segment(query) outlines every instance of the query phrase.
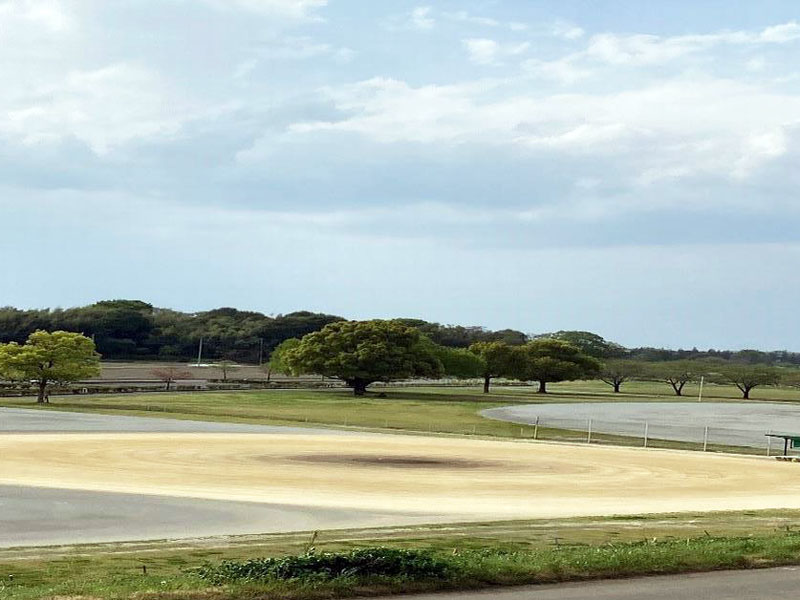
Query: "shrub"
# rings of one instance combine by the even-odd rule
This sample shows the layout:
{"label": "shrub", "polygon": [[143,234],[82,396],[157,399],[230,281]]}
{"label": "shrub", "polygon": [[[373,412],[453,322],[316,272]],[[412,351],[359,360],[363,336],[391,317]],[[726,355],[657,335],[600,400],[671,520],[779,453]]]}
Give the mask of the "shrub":
{"label": "shrub", "polygon": [[201,578],[215,584],[237,582],[242,583],[272,580],[332,579],[346,577],[387,577],[411,579],[443,578],[452,575],[454,568],[451,563],[425,550],[396,549],[379,547],[358,549],[345,553],[321,553],[311,552],[301,555],[273,558],[265,558],[242,561],[224,561],[218,565],[205,565],[196,571]]}

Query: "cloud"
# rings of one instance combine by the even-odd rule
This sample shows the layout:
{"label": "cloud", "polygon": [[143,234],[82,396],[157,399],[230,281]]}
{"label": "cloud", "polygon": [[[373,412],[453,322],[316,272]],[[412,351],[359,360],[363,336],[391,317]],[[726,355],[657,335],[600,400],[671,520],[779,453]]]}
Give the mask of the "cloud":
{"label": "cloud", "polygon": [[410,17],[410,21],[413,27],[420,30],[431,30],[435,25],[435,20],[431,17],[432,9],[430,6],[417,6],[411,12]]}
{"label": "cloud", "polygon": [[492,18],[476,16],[464,11],[453,12],[443,13],[446,18],[456,21],[475,25],[491,27],[497,27],[502,24],[497,20]]}
{"label": "cloud", "polygon": [[518,55],[524,53],[531,45],[526,42],[515,44],[501,44],[492,39],[482,38],[471,38],[461,41],[468,53],[470,61],[479,65],[489,65],[496,64],[504,58]]}
{"label": "cloud", "polygon": [[186,106],[170,94],[166,86],[155,73],[145,67],[128,63],[120,63],[94,70],[69,72],[59,81],[43,84],[19,97],[8,100],[0,115],[0,134],[28,145],[59,143],[69,139],[75,139],[86,144],[98,155],[106,154],[119,145],[138,140],[166,139],[174,135],[187,117]]}
{"label": "cloud", "polygon": [[645,34],[621,35],[606,33],[592,36],[585,51],[586,58],[614,65],[626,65],[637,66],[663,64],[679,58],[705,51],[720,45],[746,45],[785,44],[800,39],[800,24],[792,21],[784,24],[765,28],[758,32],[732,31],[709,34],[702,34],[665,37]]}
{"label": "cloud", "polygon": [[0,3],[0,29],[4,34],[6,30],[14,27],[14,22],[24,22],[42,27],[48,31],[56,33],[66,31],[74,26],[74,21],[59,1],[53,0],[5,0]]}
{"label": "cloud", "polygon": [[228,10],[237,9],[263,16],[275,16],[293,19],[306,19],[315,17],[315,11],[327,5],[327,0],[203,0],[208,4],[220,9]]}
{"label": "cloud", "polygon": [[584,36],[585,32],[581,27],[565,21],[558,21],[553,24],[551,31],[554,36],[571,41],[576,40]]}

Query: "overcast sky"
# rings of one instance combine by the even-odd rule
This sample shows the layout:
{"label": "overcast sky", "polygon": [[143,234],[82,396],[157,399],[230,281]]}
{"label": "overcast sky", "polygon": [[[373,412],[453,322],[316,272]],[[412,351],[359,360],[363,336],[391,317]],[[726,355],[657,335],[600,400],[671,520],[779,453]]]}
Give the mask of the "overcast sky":
{"label": "overcast sky", "polygon": [[186,311],[231,306],[274,314],[309,308],[355,318],[403,316],[532,332],[585,328],[627,345],[800,349],[800,7],[796,1],[642,0],[465,0],[422,3],[386,0],[0,0],[0,126],[1,304],[29,307],[72,306],[110,298],[135,298]]}

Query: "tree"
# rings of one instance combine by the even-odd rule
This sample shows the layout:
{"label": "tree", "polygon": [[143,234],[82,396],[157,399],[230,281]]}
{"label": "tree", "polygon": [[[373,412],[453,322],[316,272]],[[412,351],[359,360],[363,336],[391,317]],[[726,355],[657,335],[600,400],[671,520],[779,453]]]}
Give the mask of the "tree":
{"label": "tree", "polygon": [[485,364],[482,358],[469,350],[464,348],[454,348],[442,346],[429,342],[429,349],[434,356],[441,362],[445,376],[461,379],[469,379],[481,377],[484,370]]}
{"label": "tree", "polygon": [[495,341],[491,342],[479,342],[472,344],[468,349],[482,360],[482,368],[479,375],[484,379],[483,393],[489,393],[491,380],[494,378],[510,376],[512,370],[512,364],[514,357],[512,347],[505,343],[500,341]]}
{"label": "tree", "polygon": [[173,382],[184,379],[189,379],[193,376],[188,370],[182,369],[175,366],[166,366],[154,369],[150,372],[157,378],[165,383],[165,390],[169,392]]}
{"label": "tree", "polygon": [[599,335],[588,331],[559,331],[557,332],[543,335],[538,337],[556,339],[568,342],[579,349],[585,354],[598,359],[611,358],[620,358],[626,355],[626,349],[622,346],[613,342],[609,342]]}
{"label": "tree", "polygon": [[216,363],[216,367],[222,372],[223,381],[227,381],[228,375],[231,372],[238,370],[241,367],[233,361],[227,360],[223,360]]}
{"label": "tree", "polygon": [[567,342],[551,338],[541,338],[533,340],[522,346],[513,349],[518,358],[513,362],[514,377],[523,381],[539,381],[538,393],[545,394],[547,383],[580,379],[596,375],[600,370],[600,364],[598,360],[584,353],[577,347]]}
{"label": "tree", "polygon": [[343,380],[357,396],[364,395],[368,386],[377,381],[385,382],[412,377],[440,377],[443,370],[442,364],[426,346],[418,330],[396,321],[372,320],[368,321],[345,321],[328,324],[321,330],[304,336],[298,345],[285,353],[285,361],[294,375],[307,372]]}
{"label": "tree", "polygon": [[605,383],[613,387],[614,393],[619,393],[622,384],[627,381],[641,375],[644,371],[642,364],[636,361],[620,359],[615,360],[609,360],[604,363],[600,369],[599,378]]}
{"label": "tree", "polygon": [[63,331],[48,332],[39,330],[30,335],[22,346],[16,342],[0,345],[0,371],[16,374],[20,379],[36,381],[37,389],[37,403],[46,403],[48,386],[51,382],[66,383],[100,375],[99,355],[95,350],[95,344],[91,339],[81,334]]}
{"label": "tree", "polygon": [[736,386],[742,393],[743,399],[749,399],[751,390],[762,385],[776,385],[781,381],[781,376],[780,372],[777,368],[764,365],[728,364],[719,369],[720,374],[729,382]]}
{"label": "tree", "polygon": [[654,379],[663,381],[669,384],[672,388],[676,396],[682,396],[683,390],[686,384],[691,381],[695,380],[703,369],[696,362],[685,360],[673,360],[659,363],[652,363],[646,367],[649,376]]}
{"label": "tree", "polygon": [[287,353],[297,347],[300,343],[300,339],[296,338],[289,338],[278,345],[271,353],[268,362],[265,366],[265,370],[267,375],[267,382],[269,382],[273,373],[287,374],[291,374],[293,371],[286,361]]}

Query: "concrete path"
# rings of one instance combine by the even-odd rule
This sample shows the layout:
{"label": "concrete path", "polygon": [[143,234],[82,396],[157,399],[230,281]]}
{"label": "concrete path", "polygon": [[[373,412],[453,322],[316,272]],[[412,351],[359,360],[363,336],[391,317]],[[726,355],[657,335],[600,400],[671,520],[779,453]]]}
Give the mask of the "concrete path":
{"label": "concrete path", "polygon": [[171,418],[129,416],[71,412],[43,409],[21,409],[0,407],[0,433],[41,433],[50,432],[111,433],[115,432],[142,433],[294,433],[302,434],[319,433],[334,434],[337,430],[329,429],[273,426],[175,419]]}
{"label": "concrete path", "polygon": [[[666,576],[552,585],[530,586],[515,588],[497,588],[476,592],[443,593],[406,596],[410,600],[638,600],[771,600],[794,597],[800,587],[800,569],[793,567],[745,571],[729,571],[673,576]],[[389,600],[397,596],[374,599]]]}
{"label": "concrete path", "polygon": [[538,417],[540,425],[585,431],[591,418],[594,432],[643,437],[646,422],[649,438],[702,443],[708,425],[708,443],[766,448],[765,432],[800,433],[800,404],[760,402],[694,402],[623,402],[528,404],[489,409],[481,412],[484,417],[524,424],[534,424]]}
{"label": "concrete path", "polygon": [[390,512],[384,513],[286,505],[96,492],[72,490],[9,486],[0,486],[0,547],[32,546],[213,536],[378,526],[429,522],[430,518]]}

